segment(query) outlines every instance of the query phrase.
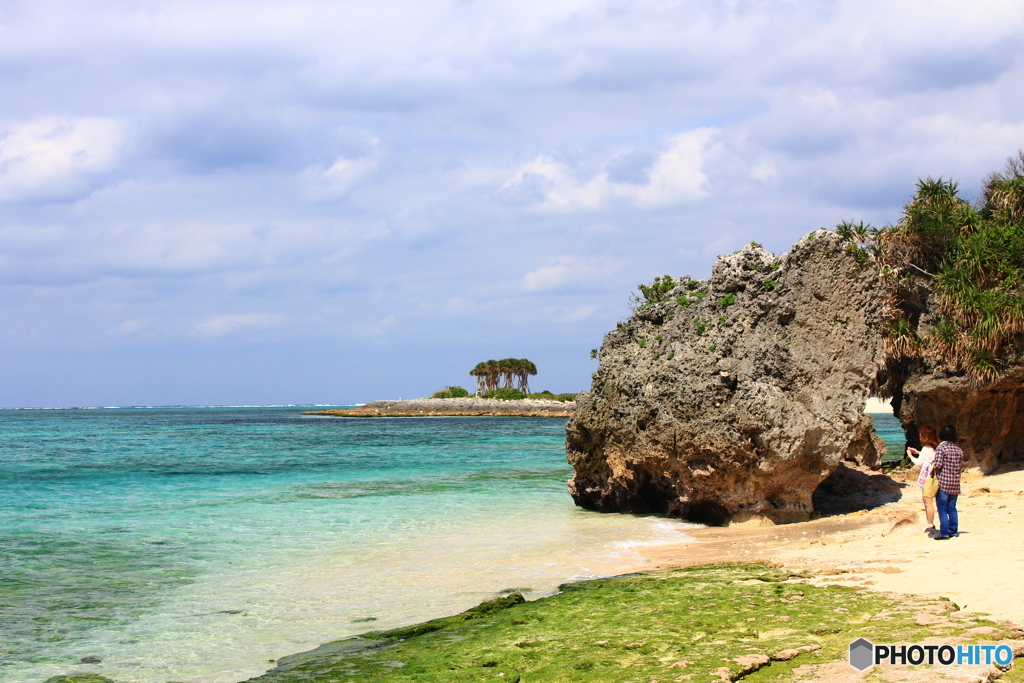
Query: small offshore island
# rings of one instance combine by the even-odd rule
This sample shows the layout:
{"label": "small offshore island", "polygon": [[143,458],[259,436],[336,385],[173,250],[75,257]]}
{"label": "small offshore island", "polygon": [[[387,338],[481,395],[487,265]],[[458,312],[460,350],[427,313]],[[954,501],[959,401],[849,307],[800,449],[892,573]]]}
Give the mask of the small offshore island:
{"label": "small offshore island", "polygon": [[539,400],[527,398],[516,400],[504,400],[472,397],[460,398],[424,398],[408,400],[382,400],[351,408],[320,411],[308,411],[303,414],[339,417],[414,417],[437,416],[505,416],[528,417],[570,417],[575,409],[576,401]]}
{"label": "small offshore island", "polygon": [[450,386],[434,393],[432,397],[407,400],[380,400],[352,408],[311,411],[303,414],[339,417],[413,417],[436,416],[506,416],[529,417],[570,417],[575,409],[577,394],[554,394],[549,391],[530,393],[529,376],[537,374],[537,366],[526,358],[506,358],[499,360],[489,360],[478,363],[468,374],[476,379],[476,394],[472,395],[461,386]]}

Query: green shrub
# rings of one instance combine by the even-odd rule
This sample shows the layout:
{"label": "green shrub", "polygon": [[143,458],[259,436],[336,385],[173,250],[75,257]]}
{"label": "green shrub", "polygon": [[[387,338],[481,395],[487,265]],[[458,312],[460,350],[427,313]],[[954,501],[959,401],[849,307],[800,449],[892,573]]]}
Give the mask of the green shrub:
{"label": "green shrub", "polygon": [[725,310],[736,302],[736,298],[734,293],[727,293],[718,303],[719,307]]}
{"label": "green shrub", "polygon": [[530,399],[547,400],[551,400],[564,402],[569,401],[576,401],[577,393],[570,393],[554,394],[547,390],[541,392],[532,394],[526,397]]}
{"label": "green shrub", "polygon": [[765,291],[771,291],[776,287],[777,282],[771,278],[767,278],[762,281],[762,286]]}
{"label": "green shrub", "polygon": [[639,284],[638,288],[640,292],[639,296],[633,295],[632,302],[634,310],[640,308],[644,308],[653,304],[665,302],[669,300],[669,293],[678,285],[677,281],[667,274],[661,277],[655,277],[654,282],[650,285]]}
{"label": "green shrub", "polygon": [[526,398],[526,395],[517,389],[509,388],[499,388],[485,392],[482,396],[484,398],[490,398],[502,400],[520,400]]}
{"label": "green shrub", "polygon": [[707,329],[713,326],[711,323],[707,323],[699,321],[695,321],[694,324],[695,330],[698,336],[702,335]]}
{"label": "green shrub", "polygon": [[462,387],[458,386],[450,386],[445,389],[436,392],[430,397],[435,398],[456,398],[469,397],[470,393]]}
{"label": "green shrub", "polygon": [[646,340],[642,339],[641,339],[637,341],[638,346],[641,348],[645,348],[646,346]]}

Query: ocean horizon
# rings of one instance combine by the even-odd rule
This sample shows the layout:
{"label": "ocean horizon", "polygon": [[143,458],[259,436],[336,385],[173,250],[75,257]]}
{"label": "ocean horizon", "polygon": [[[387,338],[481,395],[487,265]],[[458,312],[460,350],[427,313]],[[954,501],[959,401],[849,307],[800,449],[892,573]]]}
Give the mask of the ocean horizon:
{"label": "ocean horizon", "polygon": [[[564,418],[333,418],[302,415],[303,409],[326,406],[284,406],[9,409],[0,411],[0,610],[0,682],[34,683],[72,672],[98,673],[122,683],[235,683],[267,671],[278,658],[365,631],[396,627],[456,612],[515,589],[532,599],[552,593],[563,582],[633,571],[641,562],[637,547],[686,541],[692,524],[653,516],[609,515],[577,509],[565,489],[572,472],[564,457]],[[901,449],[884,417],[873,416],[894,453]]]}

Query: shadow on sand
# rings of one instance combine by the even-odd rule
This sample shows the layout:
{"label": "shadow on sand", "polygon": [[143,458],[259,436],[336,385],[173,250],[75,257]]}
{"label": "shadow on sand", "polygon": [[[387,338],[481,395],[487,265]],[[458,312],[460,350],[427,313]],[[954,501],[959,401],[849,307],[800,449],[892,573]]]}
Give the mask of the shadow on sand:
{"label": "shadow on sand", "polygon": [[887,474],[853,468],[842,462],[838,468],[817,487],[812,496],[812,501],[815,511],[823,515],[845,514],[861,510],[873,509],[900,499],[902,490],[909,484],[895,481]]}

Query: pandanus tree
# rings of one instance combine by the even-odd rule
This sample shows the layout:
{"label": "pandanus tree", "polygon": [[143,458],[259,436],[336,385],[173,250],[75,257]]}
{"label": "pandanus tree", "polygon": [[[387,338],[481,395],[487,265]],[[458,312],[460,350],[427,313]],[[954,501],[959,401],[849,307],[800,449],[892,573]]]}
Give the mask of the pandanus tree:
{"label": "pandanus tree", "polygon": [[537,374],[537,369],[535,364],[526,359],[520,359],[517,373],[519,380],[519,388],[525,395],[530,393],[528,382],[528,377]]}
{"label": "pandanus tree", "polygon": [[528,377],[537,374],[536,366],[527,359],[506,358],[501,360],[490,360],[479,363],[468,373],[476,379],[476,394],[481,395],[487,391],[491,391],[499,388],[499,384],[504,388],[517,389],[525,394],[529,394]]}
{"label": "pandanus tree", "polygon": [[879,229],[847,223],[837,226],[837,232],[849,242],[848,248],[864,264],[873,252],[881,268],[885,309],[886,383],[878,390],[884,397],[899,389],[913,366],[923,358],[971,380],[987,382],[1024,365],[1024,179],[1024,151],[1009,159],[1003,171],[987,177],[980,196],[973,204],[959,194],[957,183],[941,179],[920,180],[914,197],[906,206],[897,224]]}
{"label": "pandanus tree", "polygon": [[476,378],[476,395],[481,395],[486,392],[496,388],[498,375],[497,368],[497,361],[491,360],[478,363],[468,374]]}

